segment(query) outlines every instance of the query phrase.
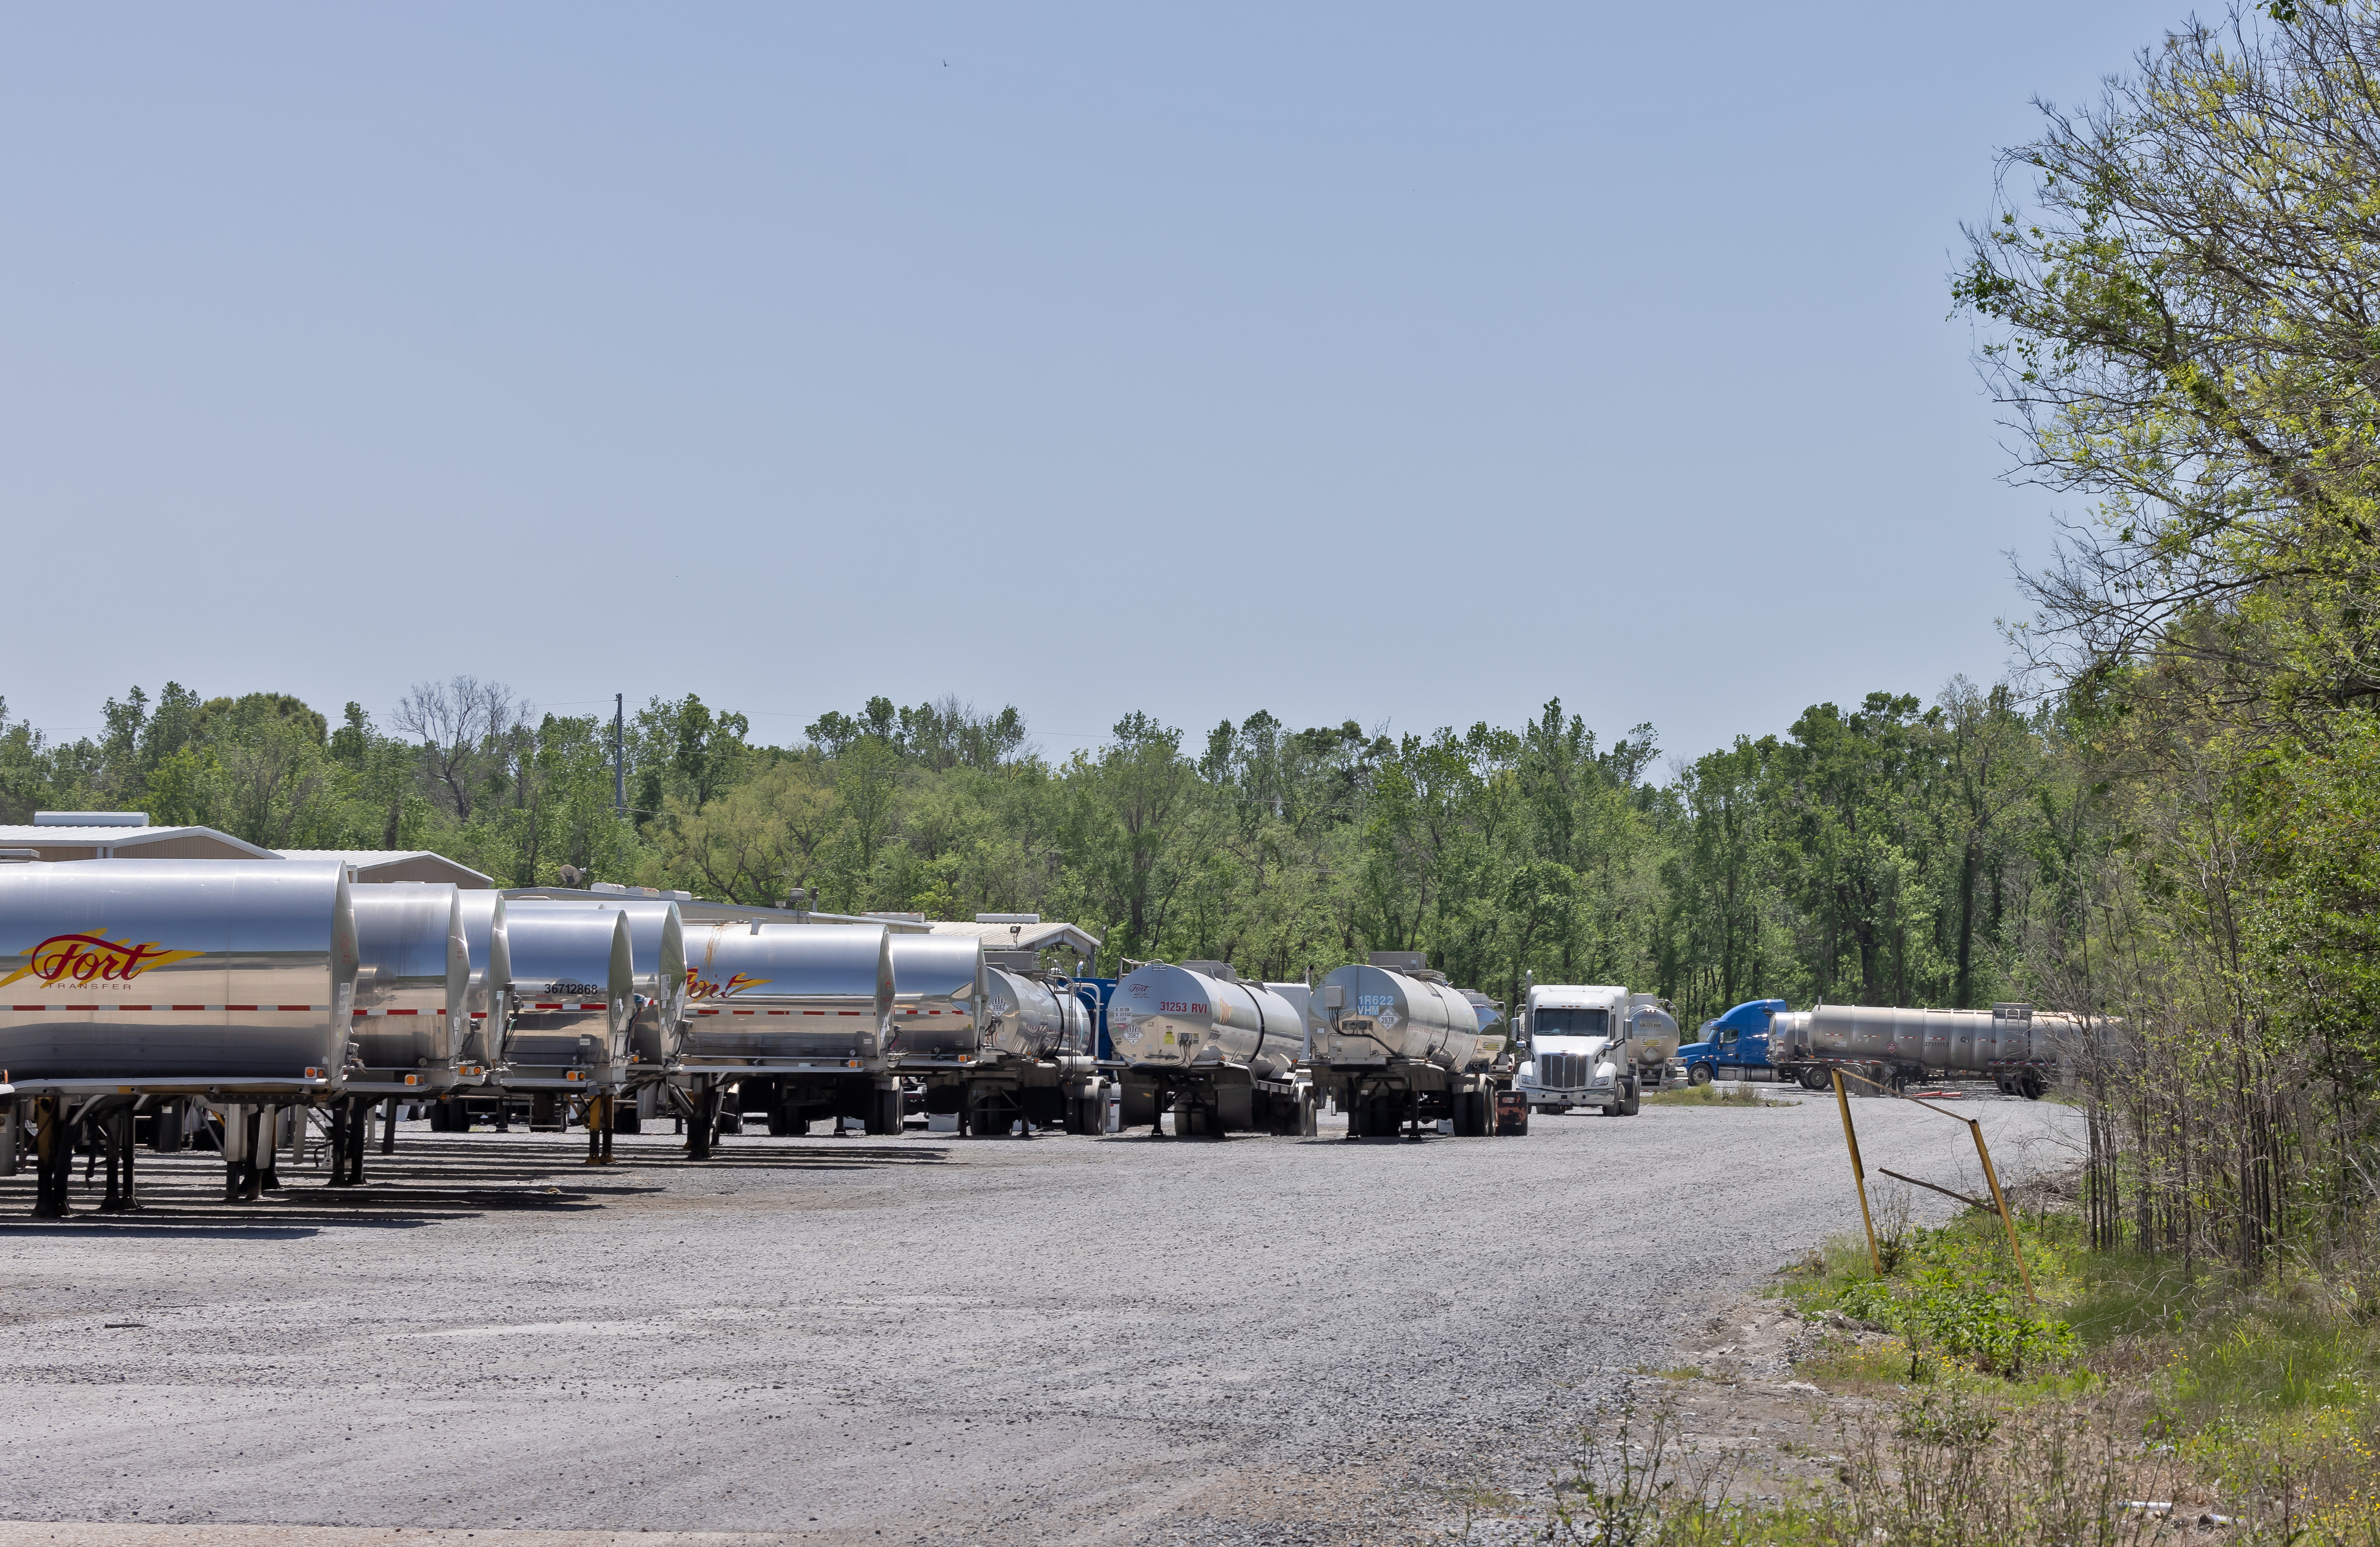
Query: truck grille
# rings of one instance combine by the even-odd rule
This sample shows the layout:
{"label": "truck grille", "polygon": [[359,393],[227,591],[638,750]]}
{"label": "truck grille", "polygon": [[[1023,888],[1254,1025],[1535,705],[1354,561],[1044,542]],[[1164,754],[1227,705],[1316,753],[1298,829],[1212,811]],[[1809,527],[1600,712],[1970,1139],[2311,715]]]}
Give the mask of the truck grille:
{"label": "truck grille", "polygon": [[1551,1089],[1577,1089],[1586,1085],[1590,1078],[1590,1064],[1587,1055],[1578,1054],[1555,1053],[1540,1054],[1536,1059],[1539,1085]]}

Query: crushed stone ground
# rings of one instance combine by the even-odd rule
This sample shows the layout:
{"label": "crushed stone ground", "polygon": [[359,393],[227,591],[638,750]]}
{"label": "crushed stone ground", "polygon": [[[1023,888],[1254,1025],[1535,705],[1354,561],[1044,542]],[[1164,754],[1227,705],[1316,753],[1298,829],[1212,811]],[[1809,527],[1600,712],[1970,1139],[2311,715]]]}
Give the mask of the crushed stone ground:
{"label": "crushed stone ground", "polygon": [[[1541,1115],[1525,1139],[1343,1142],[1331,1117],[1319,1139],[1043,1136],[1030,1140],[729,1139],[716,1163],[686,1163],[669,1135],[621,1136],[614,1167],[586,1168],[582,1135],[435,1135],[408,1124],[367,1188],[334,1195],[305,1167],[267,1204],[225,1206],[211,1157],[143,1158],[144,1214],[30,1224],[30,1176],[0,1180],[0,1544],[242,1547],[252,1542],[588,1547],[597,1543],[1368,1543],[1438,1541],[1491,1497],[1528,1497],[1658,1369],[1742,1342],[1739,1378],[1697,1395],[1696,1419],[1721,1432],[1730,1403],[1791,1402],[1775,1326],[1735,1339],[1749,1287],[1857,1215],[1834,1102],[1791,1093],[1769,1107],[1647,1107],[1634,1119]],[[1965,1191],[1980,1186],[1964,1129],[1902,1102],[1854,1102],[1865,1159]],[[2069,1164],[2082,1132],[2071,1109],[1991,1097],[1973,1101],[2006,1180]],[[1955,1206],[1921,1193],[1922,1219]]]}

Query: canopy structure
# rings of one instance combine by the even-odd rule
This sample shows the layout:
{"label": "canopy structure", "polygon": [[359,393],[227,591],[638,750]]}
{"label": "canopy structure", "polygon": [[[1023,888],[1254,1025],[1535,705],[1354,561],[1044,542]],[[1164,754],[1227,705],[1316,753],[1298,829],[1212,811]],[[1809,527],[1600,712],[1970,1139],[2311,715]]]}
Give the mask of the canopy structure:
{"label": "canopy structure", "polygon": [[987,950],[1014,950],[1037,952],[1047,949],[1063,949],[1087,959],[1095,956],[1102,943],[1074,924],[1061,921],[1043,921],[1033,916],[980,916],[975,922],[929,921],[930,933],[979,937]]}

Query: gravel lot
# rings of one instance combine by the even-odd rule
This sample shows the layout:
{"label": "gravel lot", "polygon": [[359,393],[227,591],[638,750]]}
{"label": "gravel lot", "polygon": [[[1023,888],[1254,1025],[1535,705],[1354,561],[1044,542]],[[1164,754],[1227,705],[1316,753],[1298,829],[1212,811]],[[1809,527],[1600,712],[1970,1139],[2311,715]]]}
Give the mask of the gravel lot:
{"label": "gravel lot", "polygon": [[[1831,1100],[1763,1108],[1648,1107],[1634,1120],[1541,1116],[1526,1139],[1397,1141],[1261,1139],[729,1139],[718,1163],[688,1165],[669,1136],[622,1137],[613,1168],[584,1168],[582,1137],[402,1134],[360,1194],[331,1194],[301,1169],[266,1206],[219,1208],[211,1156],[144,1166],[157,1208],[124,1221],[30,1224],[30,1176],[0,1181],[6,1301],[0,1301],[0,1521],[282,1523],[504,1532],[759,1532],[789,1542],[1372,1542],[1427,1535],[1450,1489],[1536,1477],[1566,1437],[1624,1397],[1631,1370],[1661,1362],[1698,1316],[1857,1216]],[[1855,1102],[1867,1163],[1979,1188],[1964,1129],[1902,1102]],[[2081,1130],[2074,1112],[1986,1096],[1975,1102],[2004,1179],[2068,1163]],[[123,1530],[113,1541],[248,1541],[254,1533]]]}

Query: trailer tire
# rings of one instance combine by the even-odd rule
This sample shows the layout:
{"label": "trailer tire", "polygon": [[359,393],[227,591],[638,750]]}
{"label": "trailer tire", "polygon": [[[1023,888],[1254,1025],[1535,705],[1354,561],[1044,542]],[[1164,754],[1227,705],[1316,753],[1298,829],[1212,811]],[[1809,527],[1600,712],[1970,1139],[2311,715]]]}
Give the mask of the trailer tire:
{"label": "trailer tire", "polygon": [[1641,1106],[1641,1090],[1637,1080],[1632,1077],[1624,1082],[1622,1099],[1618,1108],[1619,1115],[1628,1116],[1638,1115]]}
{"label": "trailer tire", "polygon": [[2046,1082],[2037,1071],[2028,1070],[2022,1078],[2020,1094],[2028,1101],[2039,1101],[2046,1092]]}
{"label": "trailer tire", "polygon": [[1698,1086],[1709,1085],[1713,1077],[1711,1065],[1699,1063],[1691,1066],[1688,1072],[1688,1080],[1690,1085]]}

